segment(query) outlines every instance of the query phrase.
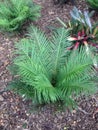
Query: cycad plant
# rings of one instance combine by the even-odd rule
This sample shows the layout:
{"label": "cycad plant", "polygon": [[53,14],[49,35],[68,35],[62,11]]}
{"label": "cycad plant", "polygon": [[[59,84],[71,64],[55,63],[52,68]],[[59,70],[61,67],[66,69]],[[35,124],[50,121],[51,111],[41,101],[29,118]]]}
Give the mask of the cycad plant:
{"label": "cycad plant", "polygon": [[20,29],[24,23],[28,20],[37,20],[37,19],[40,15],[40,6],[36,5],[32,0],[4,0],[0,2],[0,29],[4,31],[15,31]]}
{"label": "cycad plant", "polygon": [[53,103],[59,101],[63,103],[68,106],[72,106],[74,103],[74,98],[82,94],[84,94],[96,92],[97,89],[94,80],[92,79],[96,77],[95,72],[96,74],[96,72],[93,67],[92,68],[93,63],[90,57],[84,53],[84,49],[82,47],[79,51],[78,49],[70,53],[70,50],[66,49],[70,46],[71,43],[66,39],[69,37],[69,31],[63,28],[61,28],[54,32],[52,37],[48,39],[39,29],[32,27],[31,26],[29,35],[29,39],[24,39],[17,44],[16,47],[16,53],[15,53],[17,57],[15,58],[12,67],[11,65],[11,70],[13,67],[15,78],[11,84],[10,85],[10,89],[11,87],[14,91],[18,92],[25,98],[33,99],[31,100],[35,103],[43,104],[41,103]]}
{"label": "cycad plant", "polygon": [[98,0],[87,0],[87,1],[90,6],[90,8],[95,9],[93,10],[98,10]]}

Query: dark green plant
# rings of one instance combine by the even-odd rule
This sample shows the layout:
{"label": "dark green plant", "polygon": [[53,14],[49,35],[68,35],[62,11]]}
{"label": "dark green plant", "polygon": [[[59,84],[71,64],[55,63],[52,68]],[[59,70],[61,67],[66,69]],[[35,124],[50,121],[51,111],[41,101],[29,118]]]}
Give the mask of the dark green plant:
{"label": "dark green plant", "polygon": [[1,2],[0,3],[0,29],[4,31],[12,31],[19,30],[26,21],[31,20],[37,20],[37,19],[40,15],[40,6],[39,6],[35,4],[34,3],[32,0],[5,0]]}
{"label": "dark green plant", "polygon": [[60,5],[68,3],[70,1],[71,1],[72,4],[75,4],[75,0],[57,0],[53,0],[55,4],[62,4]]}
{"label": "dark green plant", "polygon": [[97,10],[98,10],[98,0],[87,0],[87,1],[90,6],[90,8]]}
{"label": "dark green plant", "polygon": [[36,28],[32,27],[31,26],[29,35],[29,39],[24,39],[17,44],[16,47],[16,53],[14,53],[18,56],[14,59],[13,66],[11,66],[11,70],[13,67],[15,77],[14,81],[11,83],[10,88],[11,88],[15,91],[23,95],[24,99],[25,98],[33,99],[31,100],[35,103],[43,104],[41,103],[48,103],[60,101],[66,105],[70,106],[74,104],[74,98],[83,94],[91,93],[96,92],[96,86],[94,81],[93,80],[96,76],[96,72],[93,67],[92,68],[93,63],[90,57],[83,52],[86,51],[82,48],[81,47],[80,52],[78,49],[72,52],[71,51],[67,49],[69,47],[71,43],[67,40],[69,36],[69,31],[63,28],[61,28],[54,32],[53,35],[50,39],[50,40],[39,30]]}

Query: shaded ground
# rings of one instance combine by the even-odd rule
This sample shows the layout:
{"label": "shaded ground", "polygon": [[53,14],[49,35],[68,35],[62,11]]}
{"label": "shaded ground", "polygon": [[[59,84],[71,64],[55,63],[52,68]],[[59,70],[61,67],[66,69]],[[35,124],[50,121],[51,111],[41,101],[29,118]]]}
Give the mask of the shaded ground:
{"label": "shaded ground", "polygon": [[[82,96],[80,100],[79,98],[79,107],[77,111],[73,109],[72,113],[67,110],[66,111],[58,109],[56,108],[60,105],[47,105],[42,107],[38,107],[36,108],[32,106],[30,101],[24,101],[22,98],[10,91],[6,92],[5,93],[4,88],[6,88],[8,82],[12,80],[12,75],[8,72],[7,68],[8,66],[11,62],[12,54],[14,43],[20,39],[20,36],[14,36],[10,37],[7,35],[0,34],[0,130],[97,130],[98,128],[98,97],[96,96],[91,97],[87,99],[83,98]],[[33,0],[38,4],[42,5],[42,16],[39,21],[34,24],[38,26],[47,33],[49,32],[48,26],[58,26],[58,24],[55,19],[58,17],[62,19],[64,21],[68,20],[70,17],[69,13],[70,11],[73,7],[70,3],[66,5],[63,6],[63,8],[53,4],[53,0],[47,0],[47,2],[44,1],[46,0]],[[85,4],[85,0],[80,0],[78,3],[77,7],[80,9],[87,9],[87,5]],[[34,110],[38,109],[37,110],[37,111]]]}

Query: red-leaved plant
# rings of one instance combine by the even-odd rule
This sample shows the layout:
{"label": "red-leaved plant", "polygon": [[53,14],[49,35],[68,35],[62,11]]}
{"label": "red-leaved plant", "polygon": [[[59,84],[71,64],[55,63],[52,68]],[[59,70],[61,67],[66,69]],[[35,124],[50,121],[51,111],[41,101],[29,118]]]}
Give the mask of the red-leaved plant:
{"label": "red-leaved plant", "polygon": [[[86,53],[89,54],[89,55],[95,57],[93,56],[94,54],[91,50],[95,51],[98,47],[98,25],[96,23],[92,23],[90,18],[93,14],[95,12],[88,13],[87,11],[83,11],[85,12],[83,13],[75,7],[74,8],[71,12],[70,14],[71,14],[72,19],[67,23],[62,22],[59,18],[57,18],[60,23],[65,26],[65,27],[70,29],[70,37],[67,39],[70,41],[72,41],[72,45],[67,49],[69,50],[73,50],[74,48],[74,50],[81,47],[82,46],[84,46],[86,49]],[[96,66],[97,63],[95,61],[97,60],[94,60],[94,65]]]}

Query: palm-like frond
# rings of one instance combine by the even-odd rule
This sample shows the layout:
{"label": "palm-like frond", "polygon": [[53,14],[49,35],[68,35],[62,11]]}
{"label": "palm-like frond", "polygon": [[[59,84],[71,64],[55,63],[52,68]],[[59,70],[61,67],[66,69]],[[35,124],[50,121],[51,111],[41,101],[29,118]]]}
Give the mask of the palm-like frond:
{"label": "palm-like frond", "polygon": [[[51,80],[51,75],[52,67],[53,67],[51,63],[50,52],[51,54],[51,43],[47,37],[46,37],[44,33],[43,33],[38,29],[32,26],[29,28],[29,34],[28,35],[31,39],[31,40],[34,44],[35,46],[36,54],[40,64],[44,67],[44,69],[49,76],[50,74],[50,78]],[[35,59],[36,61],[36,56]],[[34,58],[33,56],[32,58]]]}
{"label": "palm-like frond", "polygon": [[35,94],[36,98],[37,99],[39,103],[47,102],[48,103],[57,101],[59,99],[59,95],[57,89],[55,89],[51,83],[47,78],[45,75],[41,74],[40,74],[37,76],[36,77],[34,85],[35,87],[34,86],[35,90]]}
{"label": "palm-like frond", "polygon": [[15,79],[15,80],[11,82],[11,85],[10,83],[8,89],[11,89],[20,95],[22,95],[24,98],[29,99],[33,99],[35,103],[36,101],[36,99],[34,99],[34,88],[32,86],[28,85],[24,84],[26,83],[21,82],[21,80],[19,79]]}
{"label": "palm-like frond", "polygon": [[[68,58],[66,62],[67,62],[67,64],[61,68],[59,74],[58,73],[58,78],[57,82],[58,80],[57,86],[62,92],[62,94],[63,96],[75,94],[79,94],[80,93],[84,90],[84,92],[91,91],[89,90],[94,90],[94,85],[95,85],[93,81],[91,80],[95,75],[96,74],[94,69],[92,65],[93,63],[92,59],[87,54],[86,56],[85,49],[82,50],[78,51],[78,50],[73,52]],[[92,89],[90,88],[92,85]]]}
{"label": "palm-like frond", "polygon": [[[31,41],[32,43],[31,45],[30,41],[25,39],[20,42],[20,47],[18,44],[18,52],[15,53],[20,55],[15,59],[15,65],[19,67],[18,74],[19,75],[21,76],[22,80],[22,82],[27,83],[25,84],[33,86],[35,92],[35,96],[37,97],[38,102],[42,103],[43,101],[45,102],[56,101],[58,97],[57,94],[57,90],[52,86],[51,81],[51,77],[50,73],[52,68],[51,67],[49,60],[49,53],[48,51],[49,47],[49,42],[45,36],[43,36],[45,35],[38,30],[32,28],[32,37]],[[46,92],[46,97],[45,95]]]}
{"label": "palm-like frond", "polygon": [[[35,76],[41,73],[41,72],[46,74],[48,78],[48,74],[43,64],[42,63],[40,58],[38,54],[38,51],[35,44],[32,44],[32,46],[30,49],[31,44],[30,46],[30,42],[29,44],[27,39],[26,41],[24,38],[24,40],[20,42],[20,48],[18,44],[18,48],[19,50],[17,51],[21,51],[18,53],[20,54],[15,60],[15,64],[20,66],[21,71],[19,71],[24,77],[24,74],[26,78],[31,78],[29,77],[31,73],[31,77],[32,76],[32,72],[34,77]],[[27,74],[26,72],[27,69]],[[17,52],[16,53],[17,55]]]}
{"label": "palm-like frond", "polygon": [[[44,33],[42,33],[39,29],[32,27],[31,27],[29,31],[29,39],[24,39],[19,43],[18,43],[16,47],[17,49],[16,54],[17,56],[15,60],[14,59],[14,64],[17,68],[17,73],[16,73],[20,79],[20,82],[22,87],[18,89],[21,93],[25,95],[29,95],[29,91],[31,90],[33,95],[31,98],[39,103],[47,103],[54,102],[60,100],[65,101],[67,105],[68,104],[73,103],[73,100],[71,100],[73,95],[79,95],[79,93],[84,92],[84,93],[93,91],[95,92],[96,91],[96,87],[94,81],[93,83],[93,78],[96,77],[94,68],[91,66],[93,66],[93,62],[89,55],[85,54],[85,49],[80,48],[80,50],[76,49],[73,53],[69,54],[70,52],[67,48],[70,44],[67,40],[69,36],[69,32],[63,28],[60,29],[55,32],[54,31],[54,36],[50,40],[46,37]],[[26,89],[24,86],[26,83]],[[28,92],[24,90],[25,90],[28,89]],[[24,88],[23,91],[21,89]],[[23,82],[23,86],[22,85]],[[31,95],[31,91],[30,94]]]}
{"label": "palm-like frond", "polygon": [[53,65],[53,73],[56,74],[57,74],[57,73],[60,68],[61,67],[65,64],[66,60],[65,60],[69,52],[67,49],[70,45],[71,44],[67,39],[69,35],[69,31],[64,29],[65,28],[60,28],[62,29],[58,29],[58,30],[54,32],[54,34],[52,38],[53,39],[52,42],[51,47],[52,47],[51,51],[51,55],[52,61],[51,61]]}

